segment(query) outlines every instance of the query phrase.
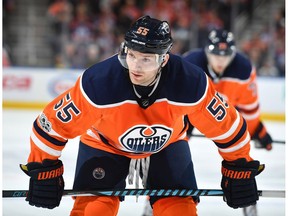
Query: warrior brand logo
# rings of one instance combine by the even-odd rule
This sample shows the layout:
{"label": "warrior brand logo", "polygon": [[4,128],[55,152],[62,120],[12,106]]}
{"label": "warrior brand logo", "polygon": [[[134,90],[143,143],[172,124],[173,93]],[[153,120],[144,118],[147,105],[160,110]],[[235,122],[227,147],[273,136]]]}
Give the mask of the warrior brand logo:
{"label": "warrior brand logo", "polygon": [[64,170],[62,165],[61,167],[50,171],[47,171],[38,173],[38,175],[37,179],[39,180],[43,180],[52,179],[60,176],[63,175]]}
{"label": "warrior brand logo", "polygon": [[120,143],[124,146],[125,150],[127,150],[130,152],[135,152],[139,153],[148,152],[154,153],[159,151],[168,141],[172,133],[172,129],[166,127],[162,125],[154,125],[150,126],[142,125],[137,125],[123,134],[119,139]]}
{"label": "warrior brand logo", "polygon": [[233,179],[250,179],[251,177],[251,173],[253,172],[249,171],[242,171],[230,170],[226,168],[222,167],[222,174],[226,177]]}

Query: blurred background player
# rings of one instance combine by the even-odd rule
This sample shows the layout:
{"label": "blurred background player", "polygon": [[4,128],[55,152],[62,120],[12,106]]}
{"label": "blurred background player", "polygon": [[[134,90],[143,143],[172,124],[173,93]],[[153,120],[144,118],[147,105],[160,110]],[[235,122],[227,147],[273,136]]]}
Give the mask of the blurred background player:
{"label": "blurred background player", "polygon": [[[174,188],[197,189],[197,185],[183,118],[186,114],[192,124],[207,137],[213,138],[223,159],[221,184],[227,205],[233,208],[248,206],[256,203],[259,198],[255,178],[265,167],[250,157],[250,138],[244,119],[231,104],[225,102],[215,90],[209,78],[201,69],[185,61],[180,57],[169,53],[173,43],[168,22],[144,16],[137,20],[127,32],[119,53],[87,69],[79,78],[73,87],[58,96],[48,104],[34,122],[31,137],[31,151],[26,165],[21,165],[22,170],[30,177],[29,191],[26,199],[30,205],[52,209],[60,205],[64,187],[63,165],[60,159],[61,153],[69,139],[81,135],[73,189],[80,190],[115,189],[120,190],[126,188],[126,179],[132,172],[143,173],[143,186],[149,189]],[[90,216],[94,215],[109,216],[117,216],[121,197],[109,196],[77,196],[70,216]],[[198,197],[173,197],[151,197],[150,202],[153,207],[153,214],[157,216],[178,215],[197,215],[196,205]],[[245,176],[230,176],[231,172],[249,173],[249,177]],[[236,192],[247,189],[244,197]],[[143,166],[143,162],[148,166]]]}
{"label": "blurred background player", "polygon": [[[249,59],[239,52],[237,52],[234,40],[233,33],[223,29],[216,30],[213,30],[209,33],[207,46],[203,49],[193,50],[183,55],[184,59],[198,66],[203,69],[213,82],[215,89],[220,93],[223,98],[233,104],[246,120],[249,132],[257,148],[263,148],[267,150],[272,150],[272,140],[263,123],[260,119],[260,111],[259,98],[257,89],[256,70]],[[188,136],[192,135],[192,125],[188,131]]]}

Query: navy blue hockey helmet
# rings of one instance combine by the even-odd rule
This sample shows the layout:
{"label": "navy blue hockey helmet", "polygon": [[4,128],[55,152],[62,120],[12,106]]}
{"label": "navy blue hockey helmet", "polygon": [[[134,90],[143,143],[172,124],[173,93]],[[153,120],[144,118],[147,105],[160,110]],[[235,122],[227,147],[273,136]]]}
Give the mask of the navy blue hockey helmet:
{"label": "navy blue hockey helmet", "polygon": [[157,19],[152,18],[146,15],[138,19],[125,34],[125,38],[124,45],[128,48],[144,53],[153,53],[161,55],[165,54],[170,52],[173,42],[169,25],[166,21],[161,21]]}
{"label": "navy blue hockey helmet", "polygon": [[235,54],[236,49],[234,39],[233,33],[226,30],[220,29],[216,29],[218,30],[213,30],[209,33],[208,38],[208,43],[206,47],[206,51],[207,53],[211,53],[217,55],[226,56],[230,56],[234,54]]}

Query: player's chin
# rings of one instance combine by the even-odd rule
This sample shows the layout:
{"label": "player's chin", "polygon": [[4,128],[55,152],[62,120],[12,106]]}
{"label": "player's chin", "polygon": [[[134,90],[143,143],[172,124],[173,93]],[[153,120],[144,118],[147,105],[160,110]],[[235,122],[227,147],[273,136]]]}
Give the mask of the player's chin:
{"label": "player's chin", "polygon": [[141,80],[136,78],[130,77],[130,81],[131,79],[132,84],[137,85],[141,85],[142,84]]}
{"label": "player's chin", "polygon": [[216,71],[215,72],[219,75],[221,75],[223,73],[224,69],[223,67],[218,67]]}
{"label": "player's chin", "polygon": [[140,85],[143,81],[143,79],[141,75],[130,73],[130,78],[131,82],[135,85]]}

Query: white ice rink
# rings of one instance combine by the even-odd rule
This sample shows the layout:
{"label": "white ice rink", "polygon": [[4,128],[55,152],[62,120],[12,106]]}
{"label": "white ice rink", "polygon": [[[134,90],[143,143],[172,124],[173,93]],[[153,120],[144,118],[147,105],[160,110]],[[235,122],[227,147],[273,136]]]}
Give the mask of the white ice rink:
{"label": "white ice rink", "polygon": [[[3,180],[3,189],[28,189],[28,178],[19,168],[19,163],[26,163],[29,152],[29,137],[33,121],[40,111],[8,110],[3,109],[3,115],[2,130],[3,138]],[[220,170],[221,159],[214,144],[205,138],[191,138],[190,145],[199,189],[209,188],[212,189],[219,189],[221,177]],[[285,145],[281,144],[274,144],[272,151],[254,149],[252,145],[251,156],[261,162],[266,164],[266,168],[264,172],[257,176],[258,190],[285,190]],[[29,206],[24,200],[24,198],[5,198],[2,203],[3,213],[4,216],[68,216],[73,204],[72,197],[63,197],[60,207],[50,210],[39,208]],[[199,216],[240,216],[244,215],[240,209],[235,210],[228,207],[223,201],[221,197],[201,197],[201,201],[198,207]],[[61,157],[64,164],[65,171],[64,176],[66,189],[71,189],[73,182],[74,172],[78,147],[78,139],[73,139],[66,146]],[[258,216],[285,216],[285,198],[264,198],[260,197],[258,204]],[[141,216],[144,204],[144,197],[140,197],[136,204],[136,197],[126,197],[126,201],[121,203],[118,216]],[[274,140],[285,140],[285,128],[284,123],[274,122],[265,122],[266,125]]]}

